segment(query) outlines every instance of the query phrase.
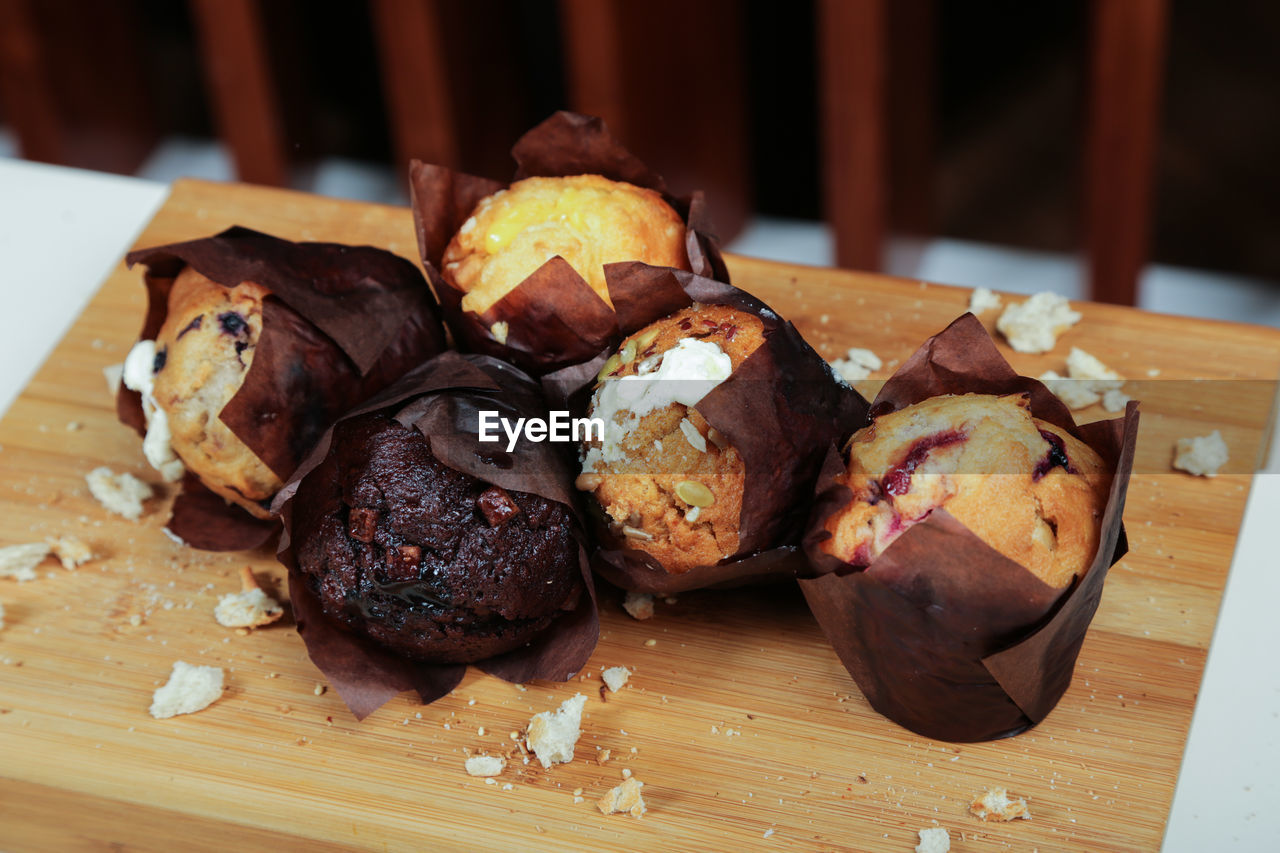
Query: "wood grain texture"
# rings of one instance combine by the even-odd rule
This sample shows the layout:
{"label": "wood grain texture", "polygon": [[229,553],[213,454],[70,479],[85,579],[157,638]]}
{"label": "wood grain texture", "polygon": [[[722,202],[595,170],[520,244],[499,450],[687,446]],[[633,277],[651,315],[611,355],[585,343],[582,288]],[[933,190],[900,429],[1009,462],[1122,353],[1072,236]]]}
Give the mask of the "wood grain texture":
{"label": "wood grain texture", "polygon": [[[957,746],[915,737],[869,710],[792,589],[686,593],[647,623],[626,617],[613,590],[602,594],[602,640],[580,683],[513,686],[472,671],[453,695],[425,708],[402,696],[359,725],[332,692],[315,695],[319,677],[289,621],[242,637],[215,624],[211,612],[220,594],[236,591],[242,564],[281,584],[284,573],[268,552],[209,556],[180,547],[162,535],[163,501],[134,523],[106,514],[88,494],[82,475],[101,463],[155,482],[134,435],[116,423],[100,368],[122,360],[142,320],[141,276],[120,266],[110,277],[0,424],[0,546],[68,532],[90,541],[101,558],[71,573],[48,561],[32,583],[0,582],[7,623],[0,640],[0,846],[12,851],[59,849],[280,849],[321,842],[349,849],[912,850],[919,827],[946,826],[957,850],[1153,850],[1159,846],[1260,436],[1268,419],[1280,360],[1280,333],[1266,329],[1153,315],[1113,306],[1081,304],[1086,319],[1062,338],[1057,355],[1012,358],[1025,373],[1058,367],[1068,346],[1079,345],[1135,379],[1158,367],[1162,379],[1242,380],[1205,382],[1197,402],[1151,387],[1126,516],[1132,552],[1112,573],[1071,689],[1041,727],[1009,741]],[[733,258],[734,278],[787,314],[828,358],[855,344],[873,348],[891,365],[965,309],[965,291],[877,276]],[[139,240],[139,246],[205,235],[236,222],[291,238],[371,243],[416,258],[409,211],[250,187],[181,182]],[[464,774],[465,751],[505,752],[533,713],[555,706],[578,690],[590,697],[576,761],[548,770],[514,761],[494,786]],[[228,688],[218,703],[198,714],[157,721],[146,714],[152,692],[178,660],[224,667]],[[1217,427],[1232,445],[1232,473],[1204,481],[1167,470],[1173,439]],[[968,799],[993,784],[1030,798],[1034,821],[983,824],[965,813]],[[599,815],[593,801],[619,781],[624,766],[642,780],[650,811],[643,819]],[[601,702],[598,671],[617,664],[635,671],[630,685]],[[597,765],[597,749],[610,749],[615,760]]]}

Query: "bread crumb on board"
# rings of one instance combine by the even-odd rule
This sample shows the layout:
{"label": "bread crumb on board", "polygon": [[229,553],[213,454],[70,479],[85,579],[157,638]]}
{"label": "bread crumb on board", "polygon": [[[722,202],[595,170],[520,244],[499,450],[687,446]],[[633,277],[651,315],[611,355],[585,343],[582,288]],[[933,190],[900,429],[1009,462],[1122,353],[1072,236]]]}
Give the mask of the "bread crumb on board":
{"label": "bread crumb on board", "polygon": [[1174,468],[1197,476],[1214,477],[1228,460],[1228,448],[1219,431],[1215,429],[1211,434],[1204,436],[1178,439],[1175,446]]}
{"label": "bread crumb on board", "polygon": [[654,614],[654,595],[647,593],[629,592],[625,596],[623,603],[624,610],[633,618],[641,621],[653,618]]}
{"label": "bread crumb on board", "polygon": [[544,768],[549,768],[555,763],[567,763],[573,760],[574,748],[581,734],[581,716],[587,697],[582,694],[577,694],[562,703],[558,710],[538,713],[531,718],[526,735],[526,745],[532,749]]}
{"label": "bread crumb on board", "polygon": [[873,371],[881,369],[883,365],[882,361],[873,351],[864,348],[850,347],[844,357],[831,362],[831,368],[847,382],[854,382],[868,378]]}
{"label": "bread crumb on board", "polygon": [[86,481],[93,496],[104,508],[129,520],[137,520],[141,515],[144,501],[154,496],[151,486],[129,473],[115,474],[109,467],[103,466],[93,470],[86,475]]}
{"label": "bread crumb on board", "polygon": [[944,827],[933,827],[918,830],[919,842],[915,848],[916,853],[949,853],[951,847],[949,833]]}
{"label": "bread crumb on board", "polygon": [[597,805],[602,814],[627,813],[634,817],[641,817],[648,811],[640,791],[644,783],[633,777],[626,779],[619,785],[609,790],[598,800]]}
{"label": "bread crumb on board", "polygon": [[1121,389],[1125,381],[1120,375],[1091,354],[1078,347],[1073,347],[1066,360],[1067,375],[1063,376],[1052,370],[1043,373],[1039,378],[1072,410],[1082,409],[1101,402],[1105,410],[1112,412],[1123,411],[1130,399]]}
{"label": "bread crumb on board", "polygon": [[985,821],[1011,821],[1017,819],[1032,819],[1025,799],[1020,797],[1010,797],[1005,788],[994,787],[977,796],[969,806],[970,813]]}
{"label": "bread crumb on board", "polygon": [[467,758],[465,762],[465,769],[470,776],[486,778],[499,776],[506,767],[506,759],[500,756],[481,755]]}
{"label": "bread crumb on board", "polygon": [[0,549],[0,577],[11,577],[18,581],[26,581],[33,580],[37,577],[35,569],[53,550],[46,542],[8,546]]}
{"label": "bread crumb on board", "polygon": [[240,570],[241,592],[222,595],[214,610],[215,619],[222,626],[232,628],[255,628],[270,624],[280,619],[284,612],[281,604],[269,596],[260,588],[250,568],[246,566]]}
{"label": "bread crumb on board", "polygon": [[206,666],[193,666],[181,661],[176,661],[167,682],[154,692],[150,712],[155,719],[164,719],[178,715],[194,713],[207,708],[221,696],[223,689],[223,672],[221,668]]}
{"label": "bread crumb on board", "polygon": [[1081,320],[1082,315],[1070,308],[1067,298],[1055,293],[1039,292],[1022,303],[1008,305],[997,320],[997,328],[1015,351],[1030,353],[1044,353],[1053,349],[1059,335]]}
{"label": "bread crumb on board", "polygon": [[1003,303],[1000,295],[985,287],[978,287],[971,293],[968,307],[968,311],[976,315],[1001,307]]}
{"label": "bread crumb on board", "polygon": [[626,684],[632,674],[630,670],[622,665],[605,669],[602,674],[602,679],[611,693],[616,692]]}
{"label": "bread crumb on board", "polygon": [[60,561],[64,569],[73,570],[96,557],[90,546],[78,538],[71,536],[61,536],[59,537],[50,537],[47,541],[53,553]]}

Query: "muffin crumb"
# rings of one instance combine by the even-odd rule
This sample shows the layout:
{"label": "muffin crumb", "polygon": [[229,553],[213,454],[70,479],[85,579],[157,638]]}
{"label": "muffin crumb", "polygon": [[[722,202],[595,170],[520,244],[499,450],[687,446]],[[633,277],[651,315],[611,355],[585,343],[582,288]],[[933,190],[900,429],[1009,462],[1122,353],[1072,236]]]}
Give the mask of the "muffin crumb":
{"label": "muffin crumb", "polygon": [[581,718],[586,696],[582,694],[576,694],[563,702],[558,710],[538,713],[531,718],[527,731],[526,743],[534,752],[544,768],[549,768],[555,763],[567,763],[572,761],[575,746],[581,734]]}
{"label": "muffin crumb", "polygon": [[629,669],[623,666],[617,666],[605,669],[601,677],[611,693],[616,692],[622,688],[628,681],[632,673]]}
{"label": "muffin crumb", "polygon": [[1059,335],[1080,321],[1083,315],[1071,309],[1066,298],[1056,293],[1043,292],[1036,294],[1024,302],[1007,306],[997,321],[997,328],[1015,351],[1030,353],[1044,353],[1053,349]]}
{"label": "muffin crumb", "polygon": [[950,840],[948,831],[940,826],[918,830],[919,842],[915,848],[916,853],[950,853]]}
{"label": "muffin crumb", "polygon": [[35,567],[41,563],[52,551],[48,543],[33,543],[9,546],[0,549],[0,577],[11,577],[18,581],[23,582],[36,579]]}
{"label": "muffin crumb", "polygon": [[852,347],[848,349],[845,357],[831,362],[832,367],[847,383],[867,379],[873,371],[881,369],[883,364],[880,358],[871,350],[863,348]]}
{"label": "muffin crumb", "polygon": [[623,604],[624,610],[633,618],[641,621],[653,618],[655,612],[654,607],[654,595],[647,593],[640,593],[628,591],[624,599]]}
{"label": "muffin crumb", "polygon": [[1178,439],[1175,446],[1174,468],[1197,476],[1214,477],[1228,460],[1228,449],[1219,431],[1215,429],[1210,435],[1204,436]]}
{"label": "muffin crumb", "polygon": [[149,714],[157,719],[198,712],[208,707],[221,696],[223,689],[223,672],[221,668],[205,666],[193,666],[177,660],[174,664],[168,681],[154,692]]}
{"label": "muffin crumb", "polygon": [[1006,822],[1016,819],[1032,819],[1025,799],[1020,797],[1009,797],[1007,790],[1001,787],[994,787],[975,798],[969,806],[970,813],[984,821],[992,820]]}
{"label": "muffin crumb", "polygon": [[971,293],[968,307],[968,311],[976,315],[1001,307],[1003,303],[1000,295],[985,287],[978,287]]}
{"label": "muffin crumb", "polygon": [[466,759],[465,764],[466,771],[470,776],[486,778],[499,776],[505,770],[506,760],[500,756],[481,755],[483,756],[474,756]]}
{"label": "muffin crumb", "polygon": [[634,817],[641,817],[648,811],[640,791],[644,784],[637,779],[632,777],[626,779],[619,785],[610,790],[598,800],[597,805],[602,814],[607,815],[625,812]]}
{"label": "muffin crumb", "polygon": [[127,519],[136,521],[142,514],[143,502],[153,497],[153,489],[147,484],[128,472],[117,474],[108,467],[102,466],[93,470],[86,475],[86,481],[93,496],[104,508]]}
{"label": "muffin crumb", "polygon": [[241,571],[241,592],[222,595],[216,607],[214,613],[216,621],[222,626],[232,628],[254,628],[273,623],[283,616],[283,608],[279,603],[261,590],[249,566],[244,566]]}
{"label": "muffin crumb", "polygon": [[50,537],[47,541],[53,553],[60,561],[65,570],[73,570],[96,557],[90,546],[74,536],[62,536],[60,537]]}

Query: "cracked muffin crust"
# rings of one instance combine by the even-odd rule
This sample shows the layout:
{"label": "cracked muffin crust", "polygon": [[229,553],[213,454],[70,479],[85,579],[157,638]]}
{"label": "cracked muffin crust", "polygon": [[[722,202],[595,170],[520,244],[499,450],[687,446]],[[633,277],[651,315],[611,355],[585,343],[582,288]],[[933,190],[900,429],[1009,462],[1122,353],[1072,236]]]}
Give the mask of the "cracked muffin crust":
{"label": "cracked muffin crust", "polygon": [[761,319],[728,306],[694,304],[629,336],[602,368],[587,415],[606,421],[605,439],[586,442],[582,448],[583,472],[576,481],[579,489],[590,492],[603,510],[612,533],[629,547],[649,552],[669,573],[678,574],[698,566],[711,565],[738,551],[745,468],[740,454],[693,406],[742,364],[764,341]]}
{"label": "cracked muffin crust", "polygon": [[447,246],[442,259],[443,275],[465,294],[460,307],[481,315],[555,255],[570,263],[607,305],[611,304],[602,266],[609,263],[636,260],[656,265],[690,269],[684,245],[685,223],[657,192],[597,175],[579,175],[564,177],[534,177],[515,182],[508,188],[483,198]]}
{"label": "cracked muffin crust", "polygon": [[533,494],[505,490],[446,466],[432,455],[426,436],[384,414],[375,413],[344,420],[335,429],[329,454],[301,481],[294,502],[293,530],[298,569],[332,621],[403,656],[435,663],[470,663],[509,651],[530,641],[563,612],[572,610],[585,592],[569,508]]}
{"label": "cracked muffin crust", "polygon": [[166,413],[170,434],[170,444],[187,469],[197,475],[211,490],[262,519],[271,516],[264,504],[283,485],[278,478],[219,418],[219,413],[238,392],[251,365],[262,327],[263,300],[271,291],[250,281],[228,289],[187,266],[176,278],[169,296],[169,313],[156,338],[152,394],[155,405]]}
{"label": "cracked muffin crust", "polygon": [[1031,416],[1028,396],[967,394],[935,397],[879,417],[852,437],[846,449],[847,473],[836,479],[853,492],[850,503],[827,519],[824,526],[833,536],[821,544],[823,550],[854,566],[867,566],[910,526],[926,518],[935,509],[944,508],[995,550],[1030,570],[1048,585],[1062,589],[1089,567],[1098,545],[1101,520],[1112,478],[1098,454],[1062,429]]}

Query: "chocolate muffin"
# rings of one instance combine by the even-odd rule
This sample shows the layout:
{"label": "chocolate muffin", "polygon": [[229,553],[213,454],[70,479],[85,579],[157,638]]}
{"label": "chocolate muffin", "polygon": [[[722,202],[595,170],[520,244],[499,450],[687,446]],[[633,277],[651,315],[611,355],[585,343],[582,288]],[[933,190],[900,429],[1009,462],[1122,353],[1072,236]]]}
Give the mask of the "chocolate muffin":
{"label": "chocolate muffin", "polygon": [[588,174],[562,177],[529,177],[482,199],[444,250],[442,273],[451,284],[464,292],[461,310],[482,314],[550,259],[559,255],[572,266],[606,305],[611,305],[603,265],[619,261],[638,260],[657,265],[689,269],[685,246],[685,223],[656,191]]}
{"label": "chocolate muffin", "polygon": [[573,610],[585,593],[571,511],[563,504],[526,492],[508,491],[441,463],[423,433],[379,411],[344,419],[335,427],[328,455],[300,481],[293,502],[291,534],[299,576],[319,600],[327,619],[402,656],[430,663],[467,663],[489,658],[528,643],[562,613]]}
{"label": "chocolate muffin", "polygon": [[1031,416],[1027,394],[996,395],[966,394],[934,397],[881,416],[853,436],[847,446],[847,473],[836,479],[853,493],[848,504],[824,520],[831,537],[820,544],[823,551],[853,566],[867,567],[907,529],[942,507],[992,548],[1029,570],[1051,587],[1062,588],[1088,569],[1098,547],[1102,516],[1112,476],[1096,452],[1061,428]]}
{"label": "chocolate muffin", "polygon": [[679,574],[698,566],[711,565],[737,552],[745,479],[744,460],[725,435],[714,429],[694,406],[737,368],[765,342],[761,318],[726,305],[694,304],[629,336],[602,367],[587,415],[604,421],[604,435],[582,444],[582,472],[576,486],[592,495],[606,517],[611,532],[628,546],[650,553],[669,573]]}

